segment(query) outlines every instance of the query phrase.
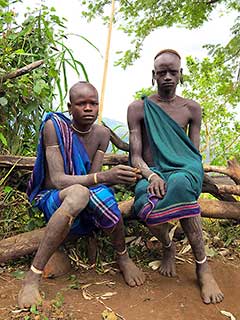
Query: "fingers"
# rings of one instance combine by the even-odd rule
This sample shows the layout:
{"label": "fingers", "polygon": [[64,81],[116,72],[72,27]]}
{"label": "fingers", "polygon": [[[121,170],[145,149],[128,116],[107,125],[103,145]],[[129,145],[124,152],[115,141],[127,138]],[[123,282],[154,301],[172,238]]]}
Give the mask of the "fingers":
{"label": "fingers", "polygon": [[164,182],[162,181],[157,181],[159,182],[154,182],[150,183],[147,189],[148,192],[155,195],[160,198],[162,199],[164,196],[166,192],[166,187]]}
{"label": "fingers", "polygon": [[131,167],[132,166],[122,165],[117,165],[116,168],[118,168],[122,170],[134,172],[137,170],[135,169],[139,170],[139,169]]}

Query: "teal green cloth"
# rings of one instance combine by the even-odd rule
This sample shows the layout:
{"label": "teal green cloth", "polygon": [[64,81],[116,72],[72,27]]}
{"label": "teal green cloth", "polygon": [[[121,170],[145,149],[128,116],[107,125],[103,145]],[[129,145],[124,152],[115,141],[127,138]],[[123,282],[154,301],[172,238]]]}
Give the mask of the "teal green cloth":
{"label": "teal green cloth", "polygon": [[167,191],[163,199],[156,198],[156,197],[147,193],[148,181],[145,179],[140,180],[136,186],[135,195],[134,211],[141,219],[150,224],[156,224],[166,222],[175,219],[179,219],[195,215],[201,213],[197,201],[202,189],[203,175],[202,159],[200,153],[183,130],[162,108],[152,101],[145,97],[144,102],[144,121],[154,161],[154,165],[151,169],[162,177],[166,181],[167,187]]}

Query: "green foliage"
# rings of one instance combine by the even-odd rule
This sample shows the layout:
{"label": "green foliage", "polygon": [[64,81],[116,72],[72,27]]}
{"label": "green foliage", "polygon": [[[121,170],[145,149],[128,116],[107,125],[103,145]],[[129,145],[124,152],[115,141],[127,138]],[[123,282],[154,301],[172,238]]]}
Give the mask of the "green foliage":
{"label": "green foliage", "polygon": [[[131,37],[132,49],[125,52],[118,52],[121,56],[116,64],[121,66],[125,69],[128,65],[132,65],[133,63],[140,55],[144,39],[153,31],[164,26],[170,27],[174,25],[181,26],[191,29],[197,28],[209,19],[210,14],[220,5],[225,5],[224,14],[232,10],[240,11],[240,4],[238,0],[206,0],[202,1],[180,0],[165,0],[161,1],[153,0],[121,0],[116,3],[117,8],[115,15],[115,22],[118,28]],[[82,13],[89,21],[99,16],[101,16],[104,22],[108,22],[108,17],[105,16],[106,8],[111,4],[110,0],[106,1],[98,0],[79,0],[84,7],[85,8]],[[235,25],[232,31],[239,35],[239,25]],[[239,46],[233,44],[235,52],[238,51]]]}
{"label": "green foliage", "polygon": [[43,218],[43,214],[37,210],[31,207],[30,203],[28,202],[26,194],[8,186],[0,186],[0,239],[9,237],[19,233],[30,231],[36,228],[39,228],[45,225],[45,222]]}
{"label": "green foliage", "polygon": [[[13,154],[31,155],[35,152],[37,141],[39,127],[44,113],[52,109],[53,101],[55,97],[55,88],[58,88],[59,102],[61,109],[68,90],[67,67],[71,68],[79,75],[81,70],[85,79],[87,79],[87,73],[82,63],[74,58],[71,50],[65,45],[66,35],[65,18],[61,19],[55,14],[55,9],[42,5],[38,9],[32,10],[28,8],[24,15],[24,20],[19,24],[17,14],[14,10],[12,4],[15,2],[11,0],[0,1],[0,103],[1,110],[0,127],[0,141],[1,153],[9,152]],[[25,66],[39,60],[44,60],[44,64],[40,67],[29,73],[25,74],[20,77],[5,80],[4,77],[9,73]]]}
{"label": "green foliage", "polygon": [[184,76],[184,86],[183,95],[188,98],[196,100],[203,107],[203,116],[201,138],[201,151],[207,160],[213,164],[225,164],[228,159],[233,156],[238,157],[240,150],[240,121],[236,116],[240,100],[240,85],[234,82],[234,66],[226,66],[224,59],[225,55],[218,53],[213,59],[207,58],[200,61],[191,57],[187,57],[187,65],[189,73]]}
{"label": "green foliage", "polygon": [[147,88],[143,88],[136,92],[134,96],[134,99],[139,100],[144,96],[149,96],[155,93],[156,93],[156,89],[155,91],[153,87],[149,87]]}

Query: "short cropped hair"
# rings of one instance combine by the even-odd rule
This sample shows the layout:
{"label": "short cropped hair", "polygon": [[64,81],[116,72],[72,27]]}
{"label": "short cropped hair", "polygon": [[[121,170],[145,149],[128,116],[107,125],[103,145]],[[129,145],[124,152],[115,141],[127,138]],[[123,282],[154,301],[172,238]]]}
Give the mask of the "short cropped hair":
{"label": "short cropped hair", "polygon": [[72,101],[72,97],[74,93],[74,92],[78,86],[83,84],[88,85],[95,89],[97,93],[97,89],[88,81],[79,81],[76,83],[70,88],[69,93],[69,99],[71,103]]}
{"label": "short cropped hair", "polygon": [[181,61],[181,57],[180,54],[176,51],[172,49],[164,49],[160,51],[159,51],[155,57],[154,56],[154,61],[161,55],[165,53],[175,54]]}

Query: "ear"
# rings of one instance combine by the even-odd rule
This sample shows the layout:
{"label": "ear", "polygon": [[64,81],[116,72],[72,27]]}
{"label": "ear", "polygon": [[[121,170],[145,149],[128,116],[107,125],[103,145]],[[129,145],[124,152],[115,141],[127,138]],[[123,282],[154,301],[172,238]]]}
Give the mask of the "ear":
{"label": "ear", "polygon": [[71,103],[69,102],[68,101],[67,105],[70,116],[72,112],[71,111]]}
{"label": "ear", "polygon": [[183,84],[184,80],[183,82],[183,70],[181,67],[180,72],[180,84]]}
{"label": "ear", "polygon": [[155,72],[156,71],[152,70],[152,86],[154,86],[155,82]]}

